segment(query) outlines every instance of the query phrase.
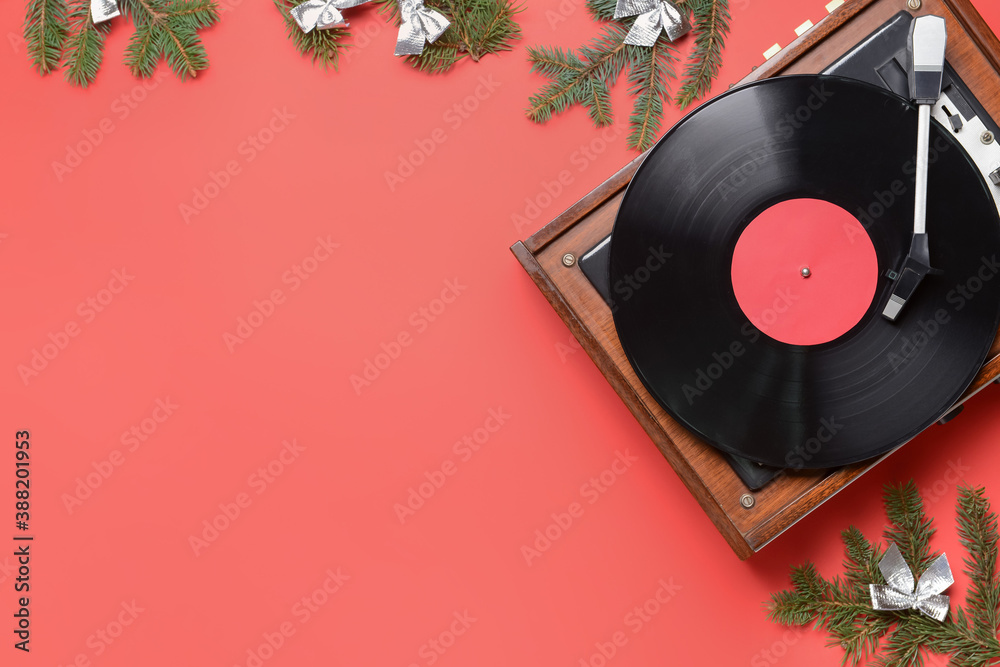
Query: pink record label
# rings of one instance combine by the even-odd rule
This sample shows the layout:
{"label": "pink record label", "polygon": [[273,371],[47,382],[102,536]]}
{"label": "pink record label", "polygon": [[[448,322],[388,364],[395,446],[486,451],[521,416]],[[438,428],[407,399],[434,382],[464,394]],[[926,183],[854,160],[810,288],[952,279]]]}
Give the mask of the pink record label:
{"label": "pink record label", "polygon": [[844,209],[826,201],[805,198],[783,201],[765,210],[746,227],[736,244],[732,265],[732,280],[736,298],[743,312],[754,325],[769,337],[788,344],[813,345],[831,341],[847,332],[859,322],[872,303],[879,273],[877,255],[869,236],[859,221]]}

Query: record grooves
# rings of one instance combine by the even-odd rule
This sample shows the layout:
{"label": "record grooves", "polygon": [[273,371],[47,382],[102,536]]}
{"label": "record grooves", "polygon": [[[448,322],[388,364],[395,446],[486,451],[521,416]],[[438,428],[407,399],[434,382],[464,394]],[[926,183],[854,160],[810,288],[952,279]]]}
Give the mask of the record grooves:
{"label": "record grooves", "polygon": [[[876,86],[837,77],[808,75],[776,78],[753,83],[719,96],[682,120],[650,151],[626,190],[611,237],[610,283],[624,282],[645,266],[647,279],[626,298],[616,298],[614,322],[625,353],[643,384],[666,410],[684,426],[721,450],[775,467],[824,468],[852,463],[882,454],[913,437],[948,411],[976,376],[1000,323],[1000,284],[996,254],[1000,247],[1000,221],[991,195],[976,166],[949,133],[934,125],[928,199],[928,231],[933,265],[943,273],[928,277],[895,324],[879,316],[891,290],[890,273],[899,267],[909,247],[913,212],[912,163],[918,114],[909,102]],[[813,345],[781,344],[756,327],[737,303],[731,275],[734,251],[744,229],[771,205],[797,198],[818,199],[843,208],[863,225],[877,254],[879,275],[871,305],[855,326],[831,341]],[[651,256],[668,258],[650,272]]]}

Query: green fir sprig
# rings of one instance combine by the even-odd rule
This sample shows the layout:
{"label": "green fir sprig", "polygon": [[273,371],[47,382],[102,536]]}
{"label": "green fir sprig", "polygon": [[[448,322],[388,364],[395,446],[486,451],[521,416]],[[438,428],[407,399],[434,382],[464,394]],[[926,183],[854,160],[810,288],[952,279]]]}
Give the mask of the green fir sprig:
{"label": "green fir sprig", "polygon": [[[434,42],[426,44],[420,55],[406,57],[408,63],[418,70],[430,73],[447,72],[465,57],[477,62],[484,56],[512,50],[514,43],[521,38],[521,29],[515,18],[524,8],[509,0],[425,0],[425,5],[444,14],[450,22],[448,29]],[[390,18],[394,26],[399,26],[401,21],[398,0],[375,0],[379,12]]]}
{"label": "green fir sprig", "polygon": [[125,61],[134,75],[144,77],[151,77],[161,56],[165,59],[175,74],[182,80],[192,77],[209,66],[207,55],[197,31],[214,24],[220,19],[214,0],[120,0],[123,14],[130,17],[136,28],[126,51]]}
{"label": "green fir sprig", "polygon": [[[476,63],[484,56],[511,50],[514,43],[521,38],[521,29],[514,17],[524,9],[511,0],[425,0],[425,6],[437,10],[446,16],[451,24],[435,42],[426,44],[421,55],[406,56],[406,61],[417,70],[432,73],[445,73],[467,57]],[[303,0],[273,0],[283,15],[289,37],[300,52],[326,67],[337,68],[339,57],[349,46],[350,33],[344,28],[334,28],[303,33],[289,12]],[[398,0],[375,0],[376,10],[398,28],[401,21]]]}
{"label": "green fir sprig", "polygon": [[301,54],[310,58],[315,63],[319,63],[325,68],[337,69],[340,57],[347,48],[346,40],[350,37],[351,33],[346,26],[339,26],[323,29],[313,29],[307,33],[302,30],[290,13],[293,8],[300,4],[302,0],[272,0],[282,15],[288,36]]}
{"label": "green fir sprig", "polygon": [[681,88],[677,96],[678,106],[683,109],[709,92],[712,83],[717,76],[721,65],[725,38],[730,28],[730,16],[727,2],[716,0],[688,0],[686,5],[692,12],[695,41],[693,52],[686,68]]}
{"label": "green fir sprig", "polygon": [[[991,510],[983,488],[963,486],[958,489],[957,519],[959,539],[968,553],[964,570],[970,581],[965,608],[957,605],[952,594],[950,616],[942,623],[913,610],[894,612],[873,610],[868,585],[886,583],[877,566],[885,552],[881,545],[871,543],[853,526],[841,534],[845,545],[845,576],[825,580],[810,562],[791,570],[792,589],[773,594],[767,606],[770,619],[780,624],[800,626],[811,624],[830,633],[829,645],[844,649],[843,663],[859,664],[863,661],[880,666],[922,666],[927,652],[950,655],[950,667],[985,667],[1000,661],[1000,641],[997,637],[1000,601],[1000,581],[996,571],[998,538],[997,517]],[[889,524],[882,537],[897,545],[918,578],[938,555],[929,548],[935,530],[913,481],[903,485],[888,485],[883,497]]]}
{"label": "green fir sprig", "polygon": [[72,0],[69,12],[69,33],[65,42],[62,60],[66,79],[74,84],[85,87],[94,80],[102,62],[104,43],[108,28],[107,23],[94,24],[91,17],[89,0]]}
{"label": "green fir sprig", "polygon": [[40,74],[47,74],[58,67],[67,33],[67,8],[63,0],[29,0],[24,25],[24,34],[28,54]]}
{"label": "green fir sprig", "polygon": [[[152,76],[162,58],[182,81],[208,67],[208,57],[197,31],[219,21],[218,10],[213,0],[118,0],[122,16],[131,20],[135,28],[125,53],[124,62],[135,76],[146,78]],[[29,0],[24,30],[28,53],[35,67],[44,75],[62,65],[67,81],[84,87],[93,82],[101,66],[105,38],[111,26],[118,18],[97,25],[92,21],[89,0],[47,0]]]}
{"label": "green fir sprig", "polygon": [[[629,91],[635,101],[629,120],[628,146],[642,151],[652,146],[658,136],[665,102],[671,103],[670,82],[676,78],[677,49],[662,32],[653,47],[631,46],[623,42],[636,18],[613,19],[617,0],[587,0],[587,8],[594,19],[605,23],[601,32],[594,40],[578,49],[578,53],[557,47],[537,46],[527,49],[531,70],[552,80],[530,99],[526,113],[529,119],[543,124],[554,115],[577,103],[586,108],[596,127],[605,127],[613,122],[608,93],[624,70],[628,72]],[[681,0],[675,3],[679,9],[690,13],[695,33],[695,44],[682,80],[676,102],[682,109],[707,93],[719,70],[724,42],[729,30],[728,0]]]}

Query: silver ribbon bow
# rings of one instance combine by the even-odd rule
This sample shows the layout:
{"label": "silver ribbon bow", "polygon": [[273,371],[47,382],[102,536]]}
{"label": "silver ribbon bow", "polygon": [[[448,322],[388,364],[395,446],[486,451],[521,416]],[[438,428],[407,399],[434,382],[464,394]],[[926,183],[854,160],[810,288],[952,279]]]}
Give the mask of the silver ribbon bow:
{"label": "silver ribbon bow", "polygon": [[423,0],[400,0],[400,8],[402,21],[399,31],[394,55],[399,56],[421,54],[426,43],[433,43],[443,34],[450,24],[447,18],[436,10],[425,7]]}
{"label": "silver ribbon bow", "polygon": [[290,13],[303,32],[307,33],[316,28],[321,29],[327,29],[335,27],[348,25],[340,10],[357,6],[370,0],[308,0],[294,7]]}
{"label": "silver ribbon bow", "polygon": [[691,25],[686,15],[668,0],[618,0],[614,15],[615,19],[638,15],[625,40],[625,44],[650,47],[654,46],[661,31],[665,31],[670,41],[674,41],[690,31]]}
{"label": "silver ribbon bow", "polygon": [[120,15],[120,10],[116,0],[91,0],[91,11],[92,19],[94,24],[100,23],[111,19]]}
{"label": "silver ribbon bow", "polygon": [[873,608],[880,611],[889,610],[917,609],[922,613],[939,621],[944,621],[949,609],[949,597],[940,594],[955,582],[945,554],[941,554],[926,570],[915,585],[913,574],[905,562],[897,546],[892,544],[879,564],[879,568],[888,585],[869,584]]}

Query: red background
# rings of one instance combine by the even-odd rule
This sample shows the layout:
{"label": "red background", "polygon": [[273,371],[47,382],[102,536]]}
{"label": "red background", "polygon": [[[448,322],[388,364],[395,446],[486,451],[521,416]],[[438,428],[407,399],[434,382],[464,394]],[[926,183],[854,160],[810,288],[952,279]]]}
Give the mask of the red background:
{"label": "red background", "polygon": [[[540,127],[523,118],[527,99],[544,81],[527,70],[526,44],[580,45],[598,32],[579,0],[533,0],[519,18],[526,34],[515,50],[432,78],[393,58],[394,31],[370,8],[349,9],[354,28],[374,34],[335,74],[316,68],[294,51],[271,2],[231,3],[220,24],[203,32],[212,67],[185,84],[167,72],[156,88],[144,92],[120,62],[131,28],[115,18],[100,76],[87,91],[32,72],[18,39],[24,3],[1,6],[0,74],[5,84],[0,283],[5,322],[2,352],[2,429],[31,431],[33,466],[32,652],[14,652],[9,627],[15,599],[10,562],[0,555],[3,664],[239,665],[285,622],[296,630],[263,665],[430,665],[578,665],[621,631],[628,638],[608,664],[773,664],[837,665],[841,657],[818,632],[789,633],[765,620],[762,601],[787,583],[787,566],[810,558],[829,576],[840,572],[839,531],[852,522],[874,536],[885,522],[879,498],[883,482],[915,478],[939,524],[935,545],[962,560],[953,525],[954,468],[967,480],[1000,491],[996,390],[986,390],[948,427],[934,427],[745,563],[738,560],[585,354],[570,347],[570,334],[507,250],[635,156],[625,146],[626,82],[614,89],[617,123],[600,151],[581,153],[599,134],[577,108]],[[822,0],[746,0],[733,3],[733,28],[716,92],[742,77],[774,42],[789,43],[796,25],[825,16]],[[575,501],[583,513],[529,566],[521,549]],[[224,338],[275,290],[283,290],[272,315],[230,353]],[[303,623],[294,606],[339,568],[351,578]],[[178,210],[232,160],[239,170],[187,224]],[[370,385],[355,391],[349,379],[401,335],[408,343]],[[197,555],[189,540],[239,497],[251,503]],[[394,507],[443,466],[454,473],[404,522]],[[319,236],[339,245],[297,289],[282,277],[316,248]],[[385,176],[423,141],[446,137],[411,175],[390,190]],[[681,588],[636,633],[626,614],[655,595],[662,579]],[[276,110],[293,116],[251,162],[240,144],[267,126]],[[510,416],[476,453],[452,445],[486,424],[491,408]],[[613,463],[618,451],[636,459],[603,494],[580,488]],[[66,344],[27,385],[18,372],[51,338]],[[255,474],[294,439],[304,449],[263,487]],[[0,456],[4,521],[13,519],[13,447]],[[477,620],[441,655],[428,645],[465,612]],[[447,111],[474,94],[484,76],[492,89],[460,124]],[[133,601],[143,611],[108,645],[96,632],[118,632],[119,611]],[[68,173],[54,173],[71,147],[90,141],[93,149]],[[68,509],[66,501],[91,472],[112,472]],[[132,452],[121,434],[144,425],[151,434]],[[121,268],[134,277],[117,294],[102,291]],[[992,27],[1000,30],[1000,8],[975,0]],[[450,304],[434,303],[450,279],[462,286]],[[168,399],[178,407],[159,424],[156,401]],[[543,195],[565,170],[563,190],[549,201]],[[99,313],[78,304],[110,297]],[[961,576],[951,595],[961,600],[966,582]],[[514,214],[530,219],[528,228],[516,229]],[[670,108],[664,127],[681,116]],[[433,306],[433,322],[418,312]]]}

